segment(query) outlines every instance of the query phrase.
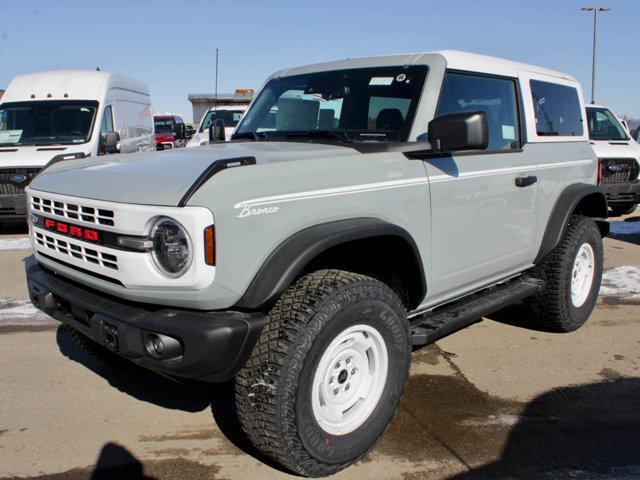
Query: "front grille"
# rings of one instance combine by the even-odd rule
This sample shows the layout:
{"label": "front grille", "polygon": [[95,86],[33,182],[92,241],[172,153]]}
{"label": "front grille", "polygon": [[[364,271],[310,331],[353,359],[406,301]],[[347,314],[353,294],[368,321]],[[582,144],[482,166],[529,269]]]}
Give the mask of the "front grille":
{"label": "front grille", "polygon": [[[635,181],[638,177],[639,171],[638,162],[632,158],[605,158],[601,160],[602,183],[617,183]],[[621,171],[610,171],[613,169],[617,170]]]}
{"label": "front grille", "polygon": [[[39,172],[41,168],[30,167],[25,168],[0,168],[0,194],[23,194],[25,188]],[[12,182],[11,178],[17,175],[22,175],[26,177],[24,181],[16,183]]]}
{"label": "front grille", "polygon": [[114,255],[110,254],[72,242],[59,239],[39,232],[35,232],[35,238],[38,245],[47,249],[53,251],[81,260],[87,263],[91,263],[115,270],[118,270],[118,258]]}
{"label": "front grille", "polygon": [[15,216],[17,213],[15,208],[11,207],[6,207],[8,208],[0,208],[0,217],[5,216]]}
{"label": "front grille", "polygon": [[99,225],[114,226],[114,212],[111,210],[101,209],[90,207],[59,201],[34,196],[31,199],[31,205],[32,209],[46,214],[51,214],[75,220],[80,220]]}

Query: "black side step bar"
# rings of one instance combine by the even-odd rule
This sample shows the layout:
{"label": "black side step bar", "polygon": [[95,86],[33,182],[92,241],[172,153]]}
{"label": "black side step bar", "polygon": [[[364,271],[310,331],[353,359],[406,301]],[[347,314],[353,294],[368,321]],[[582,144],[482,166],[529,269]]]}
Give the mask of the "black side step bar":
{"label": "black side step bar", "polygon": [[412,345],[417,346],[423,346],[434,342],[454,332],[479,321],[485,316],[543,290],[545,284],[542,280],[525,276],[523,276],[503,284],[497,285],[468,296],[457,302],[434,310],[410,319]]}

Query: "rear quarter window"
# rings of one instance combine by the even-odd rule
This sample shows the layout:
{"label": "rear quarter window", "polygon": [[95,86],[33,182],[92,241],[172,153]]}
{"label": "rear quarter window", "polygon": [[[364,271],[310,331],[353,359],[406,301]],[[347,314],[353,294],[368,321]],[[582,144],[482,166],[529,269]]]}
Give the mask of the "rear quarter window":
{"label": "rear quarter window", "polygon": [[538,136],[558,136],[563,137],[582,136],[584,132],[581,109],[577,90],[572,87],[555,83],[536,80],[531,80],[530,84],[534,106],[536,131]]}

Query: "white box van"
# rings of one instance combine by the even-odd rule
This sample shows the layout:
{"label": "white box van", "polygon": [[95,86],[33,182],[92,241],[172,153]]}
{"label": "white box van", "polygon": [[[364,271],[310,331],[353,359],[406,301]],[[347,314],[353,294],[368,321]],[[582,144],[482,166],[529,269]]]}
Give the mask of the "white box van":
{"label": "white box van", "polygon": [[605,106],[590,104],[586,108],[590,142],[599,160],[599,176],[601,187],[605,193],[613,216],[628,214],[633,212],[640,201],[640,145],[631,138],[629,132],[620,122],[617,116]]}
{"label": "white box van", "polygon": [[43,167],[53,161],[123,152],[150,151],[155,150],[152,109],[148,88],[144,83],[119,75],[107,72],[75,70],[42,72],[17,76],[9,85],[0,103],[0,224],[25,220],[26,210],[24,189]]}

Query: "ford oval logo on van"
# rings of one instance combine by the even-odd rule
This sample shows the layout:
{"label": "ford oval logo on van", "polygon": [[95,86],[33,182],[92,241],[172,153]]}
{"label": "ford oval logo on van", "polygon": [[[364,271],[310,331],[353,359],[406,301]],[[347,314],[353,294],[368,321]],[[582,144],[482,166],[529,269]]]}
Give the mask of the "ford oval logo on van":
{"label": "ford oval logo on van", "polygon": [[28,177],[26,175],[18,174],[16,175],[12,175],[9,179],[11,183],[18,185],[22,184],[26,182]]}
{"label": "ford oval logo on van", "polygon": [[623,170],[623,166],[615,164],[613,164],[607,166],[607,170],[612,173],[618,173],[622,171]]}

